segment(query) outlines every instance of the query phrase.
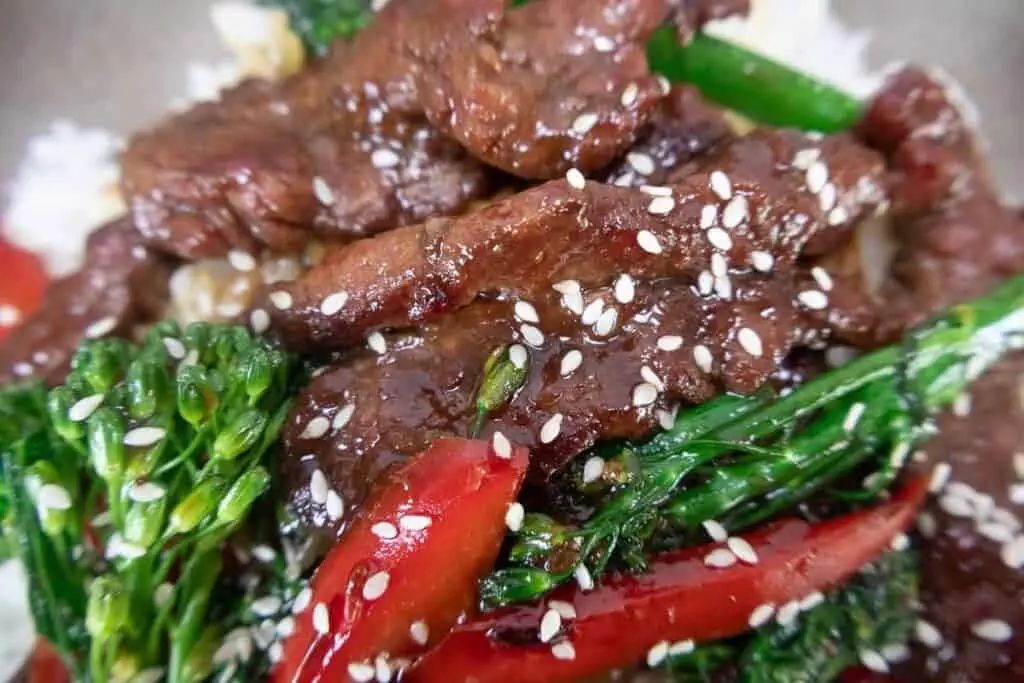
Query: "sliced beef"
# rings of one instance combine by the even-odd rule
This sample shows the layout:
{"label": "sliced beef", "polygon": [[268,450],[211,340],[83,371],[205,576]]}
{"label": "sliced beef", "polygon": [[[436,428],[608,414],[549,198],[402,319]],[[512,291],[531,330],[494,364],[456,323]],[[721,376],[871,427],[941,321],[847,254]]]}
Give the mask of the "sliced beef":
{"label": "sliced beef", "polygon": [[846,239],[855,221],[881,201],[882,159],[844,135],[817,140],[793,132],[761,130],[725,146],[670,186],[640,189],[621,188],[588,181],[581,188],[565,180],[551,181],[462,217],[429,221],[334,249],[303,278],[273,293],[273,328],[293,349],[340,349],[378,328],[398,328],[427,321],[472,302],[480,293],[501,293],[531,299],[558,280],[576,279],[586,287],[604,285],[623,272],[638,278],[680,277],[687,281],[724,275],[726,270],[788,268],[801,253],[815,253],[836,239]]}
{"label": "sliced beef", "polygon": [[131,140],[123,156],[123,186],[138,227],[150,242],[188,259],[223,255],[230,247],[252,252],[262,246],[295,251],[309,236],[310,231],[331,239],[356,237],[434,216],[455,213],[491,189],[491,176],[458,145],[428,126],[415,96],[413,55],[427,47],[445,45],[449,31],[464,32],[502,7],[504,0],[408,0],[393,3],[350,43],[338,45],[330,55],[299,74],[280,83],[248,82],[225,94],[220,101],[200,105]]}
{"label": "sliced beef", "polygon": [[[422,450],[439,435],[469,436],[476,417],[475,397],[482,382],[485,364],[493,351],[516,343],[528,357],[528,371],[522,387],[508,404],[488,417],[481,436],[488,439],[496,431],[530,450],[534,477],[542,480],[598,440],[644,437],[681,402],[699,403],[724,390],[747,393],[756,389],[773,373],[791,348],[807,334],[790,270],[781,269],[772,275],[750,274],[734,277],[731,299],[701,295],[686,283],[672,280],[626,282],[581,293],[576,282],[560,283],[529,300],[483,300],[410,333],[383,336],[374,341],[375,350],[359,351],[316,378],[301,395],[285,427],[283,470],[290,500],[306,522],[319,526],[342,524],[328,518],[324,500],[311,499],[310,479],[318,468],[350,509],[358,507],[380,472]],[[584,304],[582,316],[568,308],[576,299]]]}
{"label": "sliced beef", "polygon": [[142,239],[127,218],[122,218],[99,229],[88,238],[86,249],[85,262],[80,271],[49,284],[40,309],[13,330],[0,347],[0,384],[20,379],[40,378],[50,384],[62,382],[69,368],[71,357],[83,339],[107,336],[131,337],[136,325],[152,321],[161,315],[168,302],[168,284],[171,266],[169,262],[145,247]]}

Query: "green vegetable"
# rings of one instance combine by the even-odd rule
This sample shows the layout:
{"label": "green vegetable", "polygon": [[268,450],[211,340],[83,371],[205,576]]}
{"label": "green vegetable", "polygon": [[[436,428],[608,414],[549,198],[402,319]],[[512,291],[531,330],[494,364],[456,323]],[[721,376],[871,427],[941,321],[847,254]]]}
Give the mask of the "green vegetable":
{"label": "green vegetable", "polygon": [[528,361],[525,357],[521,359],[513,359],[513,347],[509,346],[495,350],[488,359],[484,368],[483,379],[476,398],[477,413],[472,435],[477,435],[488,415],[492,413],[508,403],[523,384],[528,370]]}
{"label": "green vegetable", "polygon": [[[269,488],[274,445],[301,373],[294,359],[234,326],[196,324],[183,331],[170,323],[159,323],[139,346],[118,340],[84,342],[63,385],[48,392],[40,383],[13,387],[0,393],[0,501],[5,537],[12,540],[29,576],[30,603],[37,629],[58,648],[76,681],[103,682],[129,680],[141,670],[165,668],[168,683],[202,681],[223,664],[212,657],[227,632],[252,623],[247,606],[253,590],[268,590],[267,581],[295,595],[294,578],[287,580],[283,563],[275,562],[255,583],[222,571],[223,544],[243,524],[249,540],[265,534],[254,514]],[[244,666],[245,680],[259,675],[268,665],[265,657],[256,657]],[[185,344],[185,361],[170,357],[164,344],[170,338]],[[166,599],[168,581],[177,576],[172,599]]]}
{"label": "green vegetable", "polygon": [[301,38],[308,51],[318,55],[325,54],[334,40],[351,36],[369,24],[374,15],[370,0],[260,0],[263,5],[282,8],[287,12],[292,30]]}
{"label": "green vegetable", "polygon": [[841,91],[748,50],[705,34],[697,34],[686,47],[679,45],[673,29],[666,27],[659,30],[648,43],[648,61],[651,69],[675,81],[694,84],[710,100],[763,124],[829,133],[847,130],[860,120],[863,110],[861,102]]}
{"label": "green vegetable", "polygon": [[[770,401],[762,394],[746,397],[725,396],[681,414],[673,429],[640,446],[623,446],[609,463],[623,476],[615,477],[593,515],[577,528],[563,528],[539,515],[529,515],[509,554],[513,564],[483,579],[480,590],[487,605],[494,605],[540,597],[527,589],[534,585],[540,589],[567,581],[581,563],[597,576],[614,558],[635,569],[643,569],[652,544],[688,542],[700,539],[702,521],[717,520],[733,531],[759,523],[804,500],[865,463],[871,463],[879,469],[866,496],[877,494],[893,480],[918,442],[933,433],[932,415],[955,399],[981,373],[1010,349],[1024,347],[1024,276],[1019,276],[979,299],[951,309],[908,334],[902,344],[879,350],[816,378],[785,397]],[[526,583],[519,571],[525,566],[550,572],[551,582],[532,575]]]}

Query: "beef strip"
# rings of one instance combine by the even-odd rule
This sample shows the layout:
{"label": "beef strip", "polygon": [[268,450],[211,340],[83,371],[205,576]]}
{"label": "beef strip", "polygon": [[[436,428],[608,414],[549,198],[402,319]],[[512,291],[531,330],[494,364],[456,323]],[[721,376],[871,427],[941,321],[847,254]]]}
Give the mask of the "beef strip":
{"label": "beef strip", "polygon": [[71,358],[83,338],[109,336],[131,337],[136,325],[154,320],[161,315],[168,302],[168,286],[171,264],[144,246],[141,237],[127,218],[121,218],[99,229],[88,238],[84,264],[80,270],[49,285],[39,310],[12,331],[0,347],[0,384],[20,379],[39,378],[52,385],[63,381],[69,368]]}
{"label": "beef strip", "polygon": [[478,161],[427,124],[415,94],[413,55],[427,46],[444,46],[449,31],[463,32],[502,7],[504,0],[410,0],[392,3],[350,43],[338,44],[329,56],[279,84],[252,80],[226,93],[219,102],[201,104],[150,131],[134,136],[123,156],[123,188],[138,227],[150,242],[188,259],[223,255],[230,248],[254,251],[262,246],[287,251],[298,249],[308,238],[310,230],[329,239],[357,237],[436,215],[455,213],[491,189],[492,177]]}
{"label": "beef strip", "polygon": [[[723,390],[748,393],[758,388],[776,369],[790,349],[807,335],[790,271],[781,268],[771,275],[749,274],[734,277],[732,297],[703,296],[682,281],[664,280],[590,290],[581,295],[590,313],[582,316],[567,309],[565,294],[550,288],[529,301],[483,300],[409,333],[387,335],[385,349],[359,351],[319,376],[301,395],[285,426],[283,470],[290,501],[308,524],[334,526],[322,501],[312,501],[309,483],[314,470],[320,469],[350,509],[357,508],[380,473],[422,450],[439,435],[469,436],[476,417],[475,399],[489,354],[515,342],[530,356],[527,377],[512,401],[489,416],[481,436],[487,438],[499,430],[514,443],[530,448],[533,480],[543,480],[597,441],[616,438],[643,438],[682,401],[698,404]],[[335,425],[325,435],[310,426],[326,420]],[[561,420],[556,434],[543,435],[551,419]],[[535,339],[525,326],[531,324],[543,340]],[[559,284],[561,292],[573,291],[575,284]]]}
{"label": "beef strip", "polygon": [[588,182],[579,190],[566,180],[552,181],[467,215],[400,229],[329,251],[322,262],[297,281],[271,293],[272,328],[290,347],[302,350],[335,350],[357,341],[373,330],[429,321],[473,301],[479,294],[502,292],[529,299],[559,280],[574,279],[588,287],[607,284],[623,272],[638,278],[678,277],[693,282],[703,271],[710,279],[716,251],[728,268],[749,269],[753,261],[762,268],[789,267],[801,252],[849,233],[854,222],[882,199],[878,186],[883,169],[880,157],[843,135],[816,141],[795,132],[761,130],[723,147],[669,187],[639,190]]}

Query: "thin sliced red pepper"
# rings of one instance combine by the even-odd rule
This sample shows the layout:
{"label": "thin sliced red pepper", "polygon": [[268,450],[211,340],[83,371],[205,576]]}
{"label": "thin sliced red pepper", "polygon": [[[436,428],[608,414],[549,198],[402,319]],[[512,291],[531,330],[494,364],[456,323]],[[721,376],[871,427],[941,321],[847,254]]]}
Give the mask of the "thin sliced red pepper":
{"label": "thin sliced red pepper", "polygon": [[[492,568],[506,531],[504,519],[509,505],[514,502],[528,466],[528,451],[513,447],[510,458],[498,457],[489,442],[443,438],[391,476],[319,568],[312,582],[313,601],[296,619],[296,632],[285,642],[283,659],[273,674],[273,681],[350,681],[349,665],[372,667],[377,656],[383,653],[392,658],[422,653],[474,607],[478,579]],[[330,633],[321,635],[314,627],[314,614],[322,603],[326,606]],[[386,590],[378,597],[367,600],[363,591],[371,580],[381,586],[381,572],[387,572]]]}
{"label": "thin sliced red pepper", "polygon": [[64,664],[56,650],[44,638],[38,638],[32,653],[25,667],[27,683],[70,683],[71,679]]}
{"label": "thin sliced red pepper", "polygon": [[757,564],[740,563],[725,569],[707,567],[704,559],[713,546],[685,549],[656,558],[646,573],[611,575],[594,591],[584,592],[572,585],[564,586],[549,597],[572,604],[576,618],[563,618],[560,633],[547,644],[538,642],[538,627],[551,601],[502,609],[458,626],[408,672],[402,683],[505,683],[556,683],[571,681],[643,660],[650,648],[661,641],[710,641],[749,631],[752,612],[763,604],[779,605],[837,585],[885,551],[895,535],[909,527],[928,489],[923,478],[907,486],[892,501],[815,525],[798,520],[784,520],[745,536],[757,553]]}
{"label": "thin sliced red pepper", "polygon": [[23,319],[34,312],[39,307],[48,278],[41,262],[35,255],[0,239],[0,343],[6,337],[7,333]]}

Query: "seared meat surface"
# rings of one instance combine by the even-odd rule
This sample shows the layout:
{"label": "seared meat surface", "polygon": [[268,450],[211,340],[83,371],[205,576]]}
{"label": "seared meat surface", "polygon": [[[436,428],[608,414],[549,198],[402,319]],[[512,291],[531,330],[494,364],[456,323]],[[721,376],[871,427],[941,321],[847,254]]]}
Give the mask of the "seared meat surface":
{"label": "seared meat surface", "polygon": [[[428,321],[472,302],[479,294],[501,293],[532,300],[556,281],[572,279],[587,287],[606,285],[623,272],[641,280],[671,277],[700,285],[703,291],[728,289],[728,271],[789,269],[802,252],[813,254],[848,234],[855,221],[883,200],[879,186],[884,168],[880,157],[843,135],[817,140],[792,132],[762,130],[729,144],[668,186],[638,190],[588,182],[552,181],[462,217],[430,221],[335,249],[298,281],[271,293],[273,328],[290,347],[302,350],[331,350],[350,345],[378,328],[397,328]],[[823,293],[811,294],[812,305],[819,308]]]}
{"label": "seared meat surface", "polygon": [[86,248],[85,265],[75,273],[50,284],[38,311],[13,330],[0,346],[0,383],[39,377],[51,385],[62,382],[68,372],[72,356],[83,339],[109,336],[131,337],[136,325],[151,322],[161,316],[168,302],[168,282],[171,270],[169,262],[145,246],[128,218],[122,218],[99,229],[89,237]]}

